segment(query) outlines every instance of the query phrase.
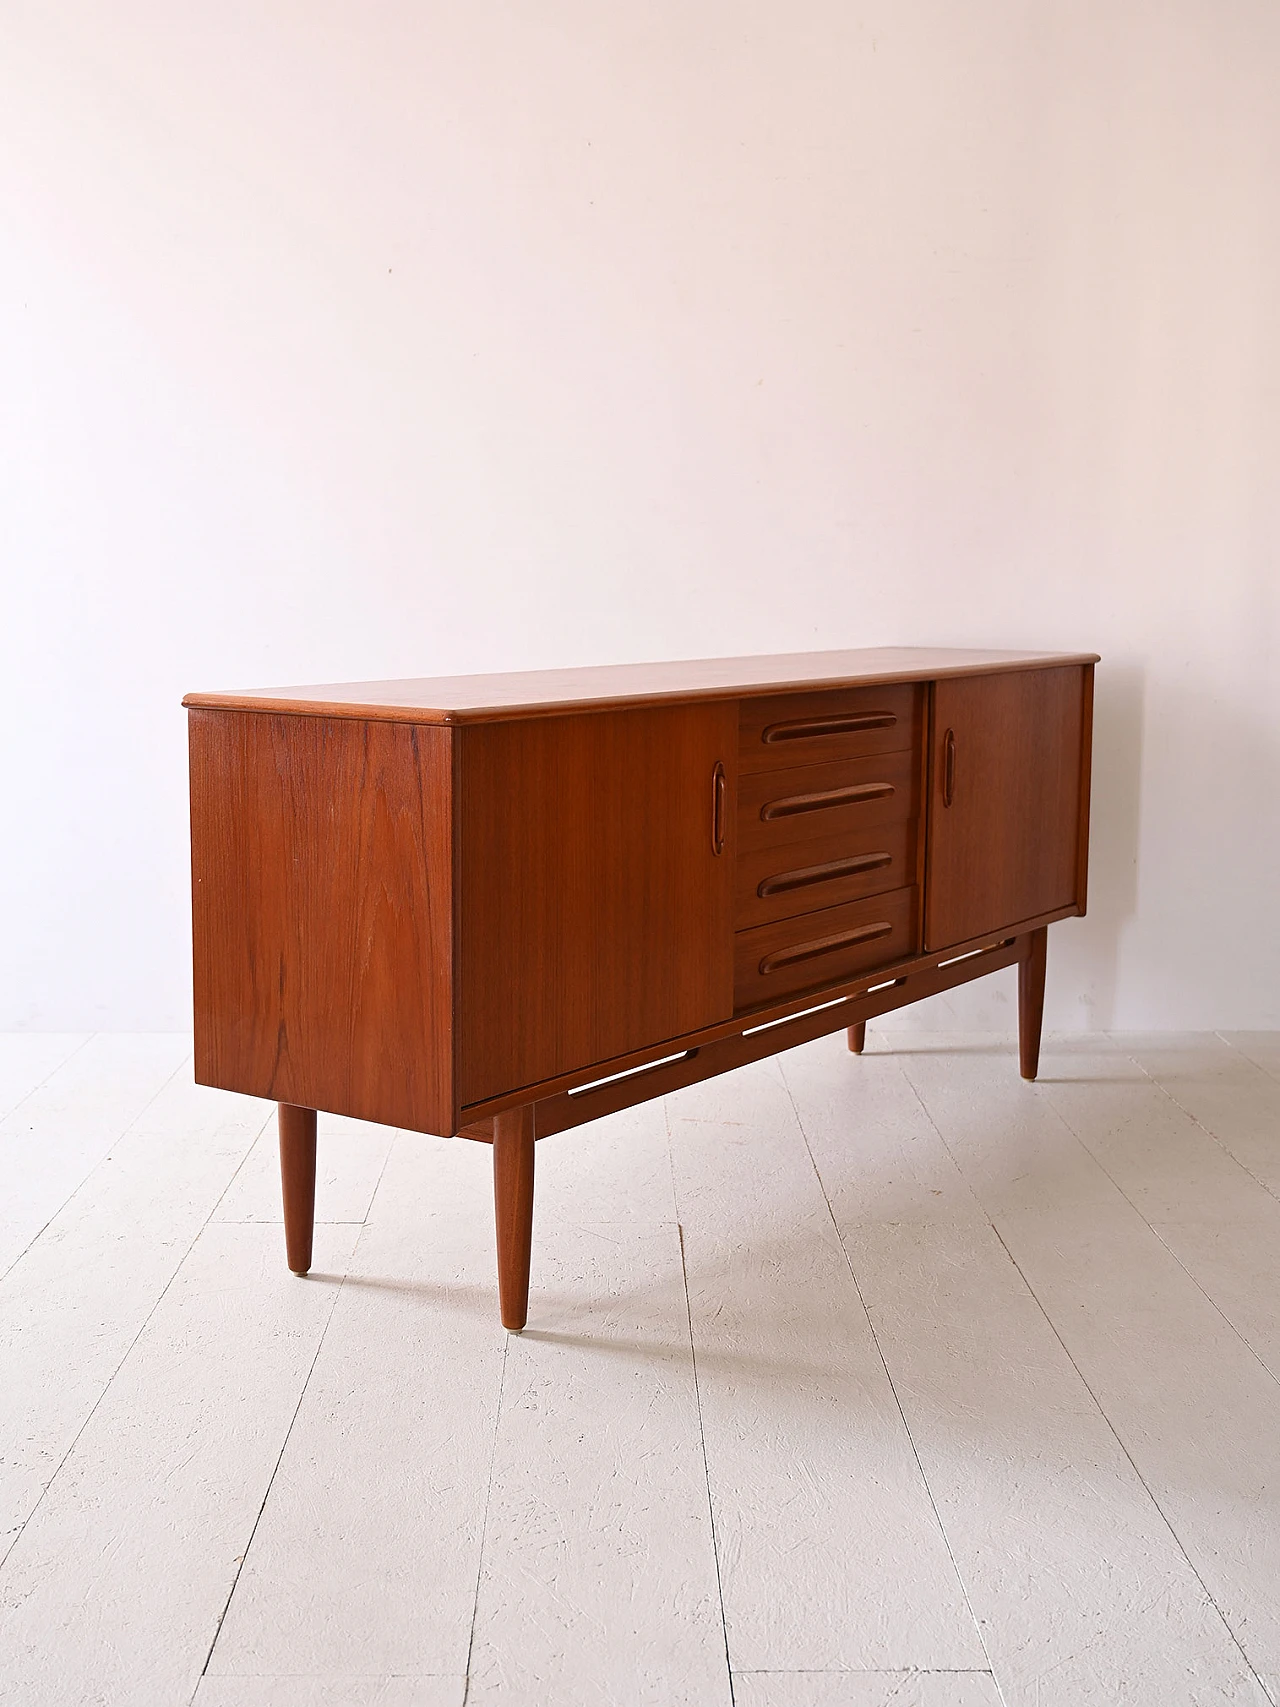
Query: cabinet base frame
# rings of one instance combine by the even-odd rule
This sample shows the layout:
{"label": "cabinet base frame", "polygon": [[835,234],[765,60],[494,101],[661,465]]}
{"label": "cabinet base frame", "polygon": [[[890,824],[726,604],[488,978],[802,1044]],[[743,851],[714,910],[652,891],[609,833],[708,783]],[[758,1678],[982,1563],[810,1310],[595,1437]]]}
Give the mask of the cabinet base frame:
{"label": "cabinet base frame", "polygon": [[[883,970],[877,983],[777,1016],[741,1015],[733,1028],[656,1061],[624,1069],[608,1078],[506,1106],[462,1128],[458,1135],[492,1144],[501,1321],[508,1330],[519,1331],[527,1320],[532,1225],[535,1139],[560,1133],[845,1028],[851,1049],[860,1054],[868,1020],[1009,966],[1018,966],[1020,1063],[1023,1078],[1034,1078],[1038,1062],[1046,961],[1047,924],[1036,920],[1014,932]],[[289,1262],[295,1273],[309,1268],[315,1163],[315,1112],[280,1105],[282,1175]]]}
{"label": "cabinet base frame", "polygon": [[[789,1049],[840,1029],[864,1028],[867,1021],[1015,964],[1019,967],[1020,988],[1029,994],[1019,1007],[1023,1038],[1024,1077],[1034,1077],[1043,997],[1045,928],[1050,920],[1076,913],[1074,907],[994,936],[888,968],[856,982],[850,992],[822,992],[820,1002],[793,1001],[783,1009],[741,1015],[732,1025],[676,1042],[657,1062],[632,1064],[625,1057],[612,1076],[531,1098],[539,1138],[547,1137]],[[492,1142],[492,1118],[472,1118],[456,1135],[483,1142]],[[1034,1021],[1035,1053],[1031,1052],[1029,1032]],[[1030,999],[1038,983],[1039,1005]]]}

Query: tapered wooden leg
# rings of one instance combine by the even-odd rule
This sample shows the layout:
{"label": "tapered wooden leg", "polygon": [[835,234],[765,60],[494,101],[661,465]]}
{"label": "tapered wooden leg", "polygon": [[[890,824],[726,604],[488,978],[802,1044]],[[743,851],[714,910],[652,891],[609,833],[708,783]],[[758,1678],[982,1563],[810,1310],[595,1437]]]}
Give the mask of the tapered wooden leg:
{"label": "tapered wooden leg", "polygon": [[1021,1077],[1033,1081],[1037,1075],[1041,1036],[1047,957],[1047,926],[1029,933],[1029,942],[1026,955],[1018,964],[1019,1041]]}
{"label": "tapered wooden leg", "polygon": [[527,1322],[533,1205],[535,1132],[533,1106],[526,1106],[499,1113],[493,1120],[493,1163],[500,1313],[503,1326],[512,1331],[521,1331]]}
{"label": "tapered wooden leg", "polygon": [[304,1275],[310,1270],[312,1258],[315,1192],[317,1115],[315,1110],[281,1103],[278,1107],[279,1140],[287,1263],[293,1274]]}
{"label": "tapered wooden leg", "polygon": [[860,1054],[865,1050],[866,1022],[856,1022],[847,1029],[848,1049],[855,1054]]}

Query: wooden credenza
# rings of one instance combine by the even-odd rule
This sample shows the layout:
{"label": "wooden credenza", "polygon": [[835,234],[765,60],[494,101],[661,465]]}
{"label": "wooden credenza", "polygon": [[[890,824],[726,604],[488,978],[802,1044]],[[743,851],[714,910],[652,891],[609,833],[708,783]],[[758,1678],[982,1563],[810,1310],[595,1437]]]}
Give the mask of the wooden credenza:
{"label": "wooden credenza", "polygon": [[1011,964],[1018,964],[1021,1072],[1036,1075],[1048,923],[1085,911],[1093,655],[884,649],[187,697],[190,721],[196,1079],[278,1102],[289,1267],[310,1268],[317,1110],[493,1144],[502,1321],[515,1330],[526,1322],[535,1140],[844,1027],[856,1053],[868,1019]]}

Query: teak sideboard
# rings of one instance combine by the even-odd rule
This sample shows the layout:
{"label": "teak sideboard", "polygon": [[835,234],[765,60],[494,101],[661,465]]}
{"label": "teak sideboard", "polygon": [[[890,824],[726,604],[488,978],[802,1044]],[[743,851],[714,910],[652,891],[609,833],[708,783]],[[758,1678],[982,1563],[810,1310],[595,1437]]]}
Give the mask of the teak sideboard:
{"label": "teak sideboard", "polygon": [[880,649],[189,696],[196,1076],[201,1083],[277,1101],[288,1265],[303,1274],[311,1264],[317,1110],[492,1143],[502,1323],[519,1330],[527,1317],[535,1140],[845,1027],[857,1053],[870,1018],[1016,963],[1022,1074],[1037,1073],[1048,923],[1085,911],[1094,655]]}

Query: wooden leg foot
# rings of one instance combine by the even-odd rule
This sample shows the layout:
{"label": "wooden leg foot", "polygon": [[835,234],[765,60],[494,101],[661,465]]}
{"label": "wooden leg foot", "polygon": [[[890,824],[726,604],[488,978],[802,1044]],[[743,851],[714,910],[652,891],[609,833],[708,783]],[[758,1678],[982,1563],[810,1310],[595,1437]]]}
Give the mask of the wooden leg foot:
{"label": "wooden leg foot", "polygon": [[1019,1052],[1021,1077],[1033,1081],[1037,1076],[1042,1026],[1047,956],[1047,927],[1042,927],[1030,933],[1027,953],[1018,965]]}
{"label": "wooden leg foot", "polygon": [[292,1273],[304,1275],[309,1271],[312,1259],[315,1191],[317,1114],[315,1110],[281,1103],[278,1107],[279,1140],[287,1262]]}
{"label": "wooden leg foot", "polygon": [[521,1331],[527,1322],[533,1204],[535,1131],[532,1105],[499,1113],[493,1120],[493,1159],[499,1293],[501,1321],[508,1330]]}
{"label": "wooden leg foot", "polygon": [[848,1049],[855,1054],[862,1054],[865,1048],[866,1022],[857,1022],[847,1028]]}

